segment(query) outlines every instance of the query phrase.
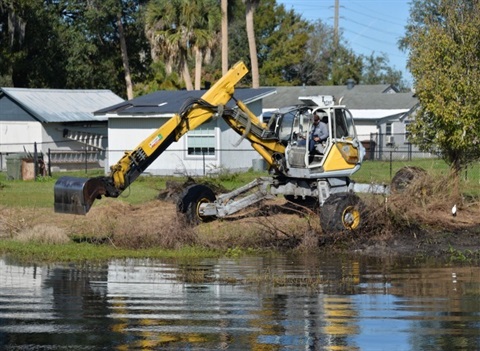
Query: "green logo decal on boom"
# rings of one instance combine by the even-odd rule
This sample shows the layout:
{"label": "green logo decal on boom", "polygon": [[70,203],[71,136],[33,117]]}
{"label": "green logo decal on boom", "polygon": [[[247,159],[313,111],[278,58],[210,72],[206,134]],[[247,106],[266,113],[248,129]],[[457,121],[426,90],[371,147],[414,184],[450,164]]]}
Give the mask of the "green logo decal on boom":
{"label": "green logo decal on boom", "polygon": [[158,134],[155,138],[150,141],[149,146],[151,148],[155,147],[155,145],[157,145],[163,138],[164,137],[160,134]]}

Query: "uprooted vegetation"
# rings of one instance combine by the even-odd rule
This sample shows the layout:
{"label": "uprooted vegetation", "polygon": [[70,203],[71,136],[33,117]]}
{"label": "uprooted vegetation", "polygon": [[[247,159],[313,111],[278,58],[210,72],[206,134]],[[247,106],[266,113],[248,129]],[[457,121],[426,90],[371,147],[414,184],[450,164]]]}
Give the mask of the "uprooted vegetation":
{"label": "uprooted vegetation", "polygon": [[[429,174],[425,173],[412,180],[406,189],[400,192],[396,192],[386,198],[382,210],[378,204],[376,212],[380,212],[380,216],[383,216],[382,212],[387,215],[385,218],[384,229],[394,229],[398,227],[405,229],[419,228],[423,228],[430,231],[447,231],[467,229],[475,227],[480,224],[478,217],[478,210],[480,207],[480,201],[476,198],[468,198],[456,196],[453,190],[454,186],[452,178],[445,176],[432,178]],[[368,216],[369,223],[373,222],[371,216],[375,216],[375,212]],[[455,215],[451,212],[454,206],[458,209]],[[374,217],[373,219],[377,220],[380,218]]]}
{"label": "uprooted vegetation", "polygon": [[[365,199],[367,211],[361,232],[368,237],[358,245],[367,251],[382,250],[389,252],[399,253],[418,252],[430,254],[441,254],[449,250],[453,247],[460,249],[476,250],[478,255],[480,240],[480,222],[478,218],[480,203],[477,198],[460,198],[454,194],[454,187],[453,180],[447,176],[433,178],[426,172],[416,174],[407,187],[384,198],[376,197],[369,197]],[[454,206],[458,209],[455,214],[451,212]]]}
{"label": "uprooted vegetation", "polygon": [[[267,250],[271,249],[304,251],[321,250],[355,251],[371,254],[409,254],[417,252],[429,254],[441,254],[453,248],[460,250],[478,250],[480,234],[478,215],[480,206],[478,199],[456,199],[450,191],[452,187],[448,178],[432,178],[427,173],[414,179],[402,192],[387,196],[362,196],[365,207],[362,218],[363,224],[361,229],[342,233],[323,233],[319,221],[318,214],[313,210],[290,203],[281,198],[264,202],[228,218],[220,219],[193,227],[186,225],[176,213],[177,193],[184,187],[173,183],[158,195],[164,200],[155,200],[139,205],[129,205],[117,199],[105,199],[85,216],[66,215],[53,213],[51,209],[18,209],[0,208],[0,238],[55,244],[61,244],[67,241],[88,242],[123,248],[139,249],[157,247],[169,249],[177,249],[184,246],[198,246],[226,251],[234,248]],[[454,217],[450,211],[455,203],[459,213]]]}

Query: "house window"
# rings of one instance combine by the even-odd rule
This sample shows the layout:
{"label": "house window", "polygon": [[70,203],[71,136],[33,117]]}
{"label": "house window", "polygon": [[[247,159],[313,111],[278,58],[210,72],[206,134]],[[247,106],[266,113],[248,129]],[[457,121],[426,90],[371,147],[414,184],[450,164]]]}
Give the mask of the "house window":
{"label": "house window", "polygon": [[215,124],[208,123],[199,127],[198,128],[187,133],[187,155],[192,156],[201,156],[205,155],[210,156],[215,156],[216,146]]}
{"label": "house window", "polygon": [[386,123],[386,133],[387,137],[388,135],[392,135],[392,123]]}

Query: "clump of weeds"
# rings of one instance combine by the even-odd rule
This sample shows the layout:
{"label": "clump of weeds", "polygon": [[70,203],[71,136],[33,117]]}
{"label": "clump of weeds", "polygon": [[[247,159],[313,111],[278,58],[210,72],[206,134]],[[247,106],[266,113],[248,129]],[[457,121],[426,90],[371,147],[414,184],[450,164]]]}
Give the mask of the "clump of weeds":
{"label": "clump of weeds", "polygon": [[99,241],[110,244],[117,247],[133,249],[142,249],[154,247],[160,247],[166,249],[175,249],[184,246],[194,245],[196,241],[196,235],[192,228],[186,227],[177,219],[174,205],[161,201],[156,200],[140,205],[131,205],[119,201],[110,203],[105,206],[98,206],[91,210],[83,221],[81,226],[74,226],[72,234],[78,238],[82,237],[87,238],[92,242]]}

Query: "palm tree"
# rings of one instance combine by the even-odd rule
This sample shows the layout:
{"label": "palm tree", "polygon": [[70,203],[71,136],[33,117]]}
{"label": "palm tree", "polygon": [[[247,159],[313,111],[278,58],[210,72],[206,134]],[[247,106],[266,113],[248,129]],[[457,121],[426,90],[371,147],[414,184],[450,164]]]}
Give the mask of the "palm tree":
{"label": "palm tree", "polygon": [[152,56],[153,60],[164,59],[166,63],[167,71],[176,66],[182,74],[187,90],[194,90],[188,64],[192,50],[195,56],[195,89],[200,89],[201,81],[201,72],[204,50],[211,47],[215,41],[217,28],[221,18],[217,0],[196,0],[192,1],[182,0],[153,0],[148,4],[146,18],[146,31],[152,46]]}
{"label": "palm tree", "polygon": [[196,0],[189,2],[189,6],[185,6],[189,11],[185,13],[186,26],[190,34],[189,40],[193,49],[195,56],[195,89],[200,91],[201,85],[202,65],[204,56],[206,51],[210,51],[213,47],[217,45],[217,37],[218,29],[221,19],[221,12],[218,8],[218,0]]}
{"label": "palm tree", "polygon": [[153,61],[164,60],[167,74],[170,74],[174,68],[178,68],[188,90],[194,90],[188,68],[188,50],[186,45],[185,30],[181,25],[181,14],[179,10],[182,4],[181,0],[153,0],[148,3],[146,11],[146,33],[151,45],[151,53]]}
{"label": "palm tree", "polygon": [[255,9],[258,5],[260,0],[243,0],[246,7],[246,28],[250,54],[252,77],[252,88],[259,88],[259,76],[258,61],[256,45],[254,25],[254,13]]}

